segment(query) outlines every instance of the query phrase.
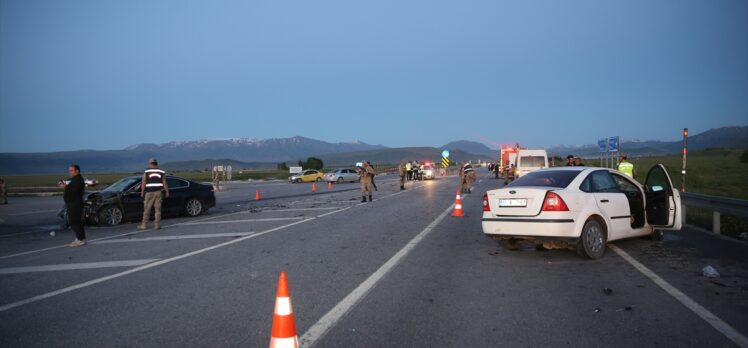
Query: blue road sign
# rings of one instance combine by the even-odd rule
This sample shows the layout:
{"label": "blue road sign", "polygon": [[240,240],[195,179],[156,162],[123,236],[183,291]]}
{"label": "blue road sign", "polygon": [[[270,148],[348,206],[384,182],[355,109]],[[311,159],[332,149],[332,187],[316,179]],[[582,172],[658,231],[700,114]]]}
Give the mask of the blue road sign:
{"label": "blue road sign", "polygon": [[608,148],[609,152],[618,152],[619,146],[619,137],[610,137],[608,140],[609,147]]}
{"label": "blue road sign", "polygon": [[599,151],[600,153],[604,153],[608,151],[608,139],[599,139],[598,142]]}
{"label": "blue road sign", "polygon": [[442,155],[442,157],[447,158],[448,158],[450,153],[449,152],[448,150],[443,150]]}

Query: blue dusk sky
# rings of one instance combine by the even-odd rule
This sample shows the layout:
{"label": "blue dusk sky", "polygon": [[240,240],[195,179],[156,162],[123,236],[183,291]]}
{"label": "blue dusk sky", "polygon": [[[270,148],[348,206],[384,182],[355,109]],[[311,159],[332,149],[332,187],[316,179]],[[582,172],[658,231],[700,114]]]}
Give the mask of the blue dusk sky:
{"label": "blue dusk sky", "polygon": [[0,0],[0,152],[38,152],[84,149],[120,149],[132,144],[233,137],[261,138],[303,136],[332,142],[357,140],[389,146],[438,146],[457,139],[481,141],[489,145],[518,142],[531,147],[593,143],[600,137],[618,135],[625,139],[677,140],[683,127],[689,127],[693,134],[715,127],[748,124],[748,0],[441,1],[437,0],[319,1],[212,1]]}

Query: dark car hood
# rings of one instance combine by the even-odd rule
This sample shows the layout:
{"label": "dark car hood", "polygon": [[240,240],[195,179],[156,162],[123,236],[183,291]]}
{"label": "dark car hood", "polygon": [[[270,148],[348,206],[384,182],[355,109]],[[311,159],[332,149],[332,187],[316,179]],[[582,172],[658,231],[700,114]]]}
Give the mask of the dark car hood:
{"label": "dark car hood", "polygon": [[119,195],[119,193],[115,192],[108,192],[98,191],[96,192],[92,192],[87,194],[84,198],[87,201],[95,201],[99,199],[103,199],[104,200],[115,197]]}

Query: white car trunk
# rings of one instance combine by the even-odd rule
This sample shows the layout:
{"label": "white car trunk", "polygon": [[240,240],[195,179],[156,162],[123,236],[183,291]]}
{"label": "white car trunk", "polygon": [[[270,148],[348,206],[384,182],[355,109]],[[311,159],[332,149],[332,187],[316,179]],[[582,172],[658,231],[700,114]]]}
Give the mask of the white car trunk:
{"label": "white car trunk", "polygon": [[539,188],[521,187],[516,188],[504,188],[487,192],[489,205],[492,214],[496,216],[534,216],[539,214],[542,208],[546,193],[553,188],[537,187]]}

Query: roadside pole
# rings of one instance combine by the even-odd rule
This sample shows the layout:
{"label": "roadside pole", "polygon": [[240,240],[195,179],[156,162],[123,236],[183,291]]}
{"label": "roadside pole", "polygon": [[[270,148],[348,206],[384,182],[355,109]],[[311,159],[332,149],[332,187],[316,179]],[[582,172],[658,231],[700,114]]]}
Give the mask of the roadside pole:
{"label": "roadside pole", "polygon": [[687,144],[688,132],[688,128],[684,128],[683,131],[683,140],[682,163],[682,171],[681,173],[682,175],[681,192],[685,192],[686,175],[687,159]]}

